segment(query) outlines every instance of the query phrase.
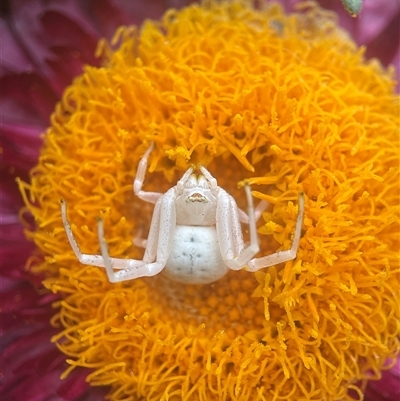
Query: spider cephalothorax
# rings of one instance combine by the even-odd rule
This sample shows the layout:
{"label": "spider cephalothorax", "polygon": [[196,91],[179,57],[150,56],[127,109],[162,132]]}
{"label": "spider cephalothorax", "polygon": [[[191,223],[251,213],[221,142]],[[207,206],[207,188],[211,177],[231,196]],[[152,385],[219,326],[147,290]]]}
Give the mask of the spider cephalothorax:
{"label": "spider cephalothorax", "polygon": [[[133,186],[134,192],[140,199],[155,204],[148,239],[139,241],[145,248],[143,260],[110,258],[104,236],[104,227],[102,219],[98,220],[98,233],[101,251],[101,255],[82,254],[72,232],[71,227],[67,219],[66,202],[62,199],[61,204],[62,218],[68,239],[79,261],[84,264],[105,267],[110,282],[119,282],[136,278],[155,275],[161,272],[174,281],[189,284],[207,284],[219,280],[230,270],[239,270],[247,266],[247,270],[254,271],[296,258],[301,232],[304,210],[304,201],[303,194],[299,193],[299,210],[291,249],[260,258],[253,258],[259,250],[256,223],[267,204],[263,201],[254,209],[249,185],[244,185],[248,204],[248,214],[239,209],[233,197],[217,185],[217,181],[204,166],[199,165],[200,174],[195,176],[193,167],[189,168],[175,186],[168,190],[165,194],[153,192],[146,192],[142,189],[148,158],[153,148],[153,143],[141,159]],[[249,224],[250,242],[247,246],[243,240],[241,223]]]}
{"label": "spider cephalothorax", "polygon": [[[180,211],[176,217],[176,225],[187,225],[204,226],[215,225],[216,221],[216,210],[218,191],[216,180],[212,178],[210,173],[208,178],[203,174],[197,175],[193,174],[193,168],[189,168],[176,187],[176,202],[175,200],[176,209]],[[181,182],[185,179],[187,174],[190,174],[186,181]]]}

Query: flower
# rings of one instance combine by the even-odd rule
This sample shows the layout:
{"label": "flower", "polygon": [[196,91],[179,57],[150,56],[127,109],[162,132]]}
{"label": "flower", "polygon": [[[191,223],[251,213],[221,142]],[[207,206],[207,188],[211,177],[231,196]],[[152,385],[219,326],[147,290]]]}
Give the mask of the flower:
{"label": "flower", "polygon": [[[139,33],[135,28],[120,29],[114,39],[115,51],[102,41],[99,50],[104,59],[104,68],[88,67],[66,91],[52,118],[38,165],[32,170],[31,184],[20,184],[27,205],[38,223],[30,234],[46,257],[32,268],[46,276],[45,285],[53,291],[65,293],[54,321],[65,329],[52,338],[70,359],[66,375],[77,365],[94,369],[87,379],[94,385],[111,385],[110,397],[116,400],[131,397],[195,399],[266,399],[275,397],[345,399],[349,388],[360,392],[355,381],[371,378],[371,372],[381,370],[387,358],[397,356],[399,327],[395,310],[398,275],[395,266],[398,250],[394,234],[398,228],[398,148],[392,146],[398,122],[390,78],[375,63],[364,63],[360,54],[326,14],[315,7],[288,18],[275,6],[256,12],[243,3],[211,3],[166,13],[161,24],[148,22]],[[100,212],[106,223],[111,255],[141,259],[140,252],[132,245],[130,234],[149,224],[149,215],[142,212],[144,206],[132,198],[131,184],[137,163],[151,139],[157,144],[149,169],[154,172],[146,187],[166,190],[187,166],[187,160],[204,163],[212,171],[219,165],[227,166],[218,177],[219,183],[242,202],[236,183],[247,176],[253,186],[260,185],[253,194],[274,204],[261,229],[263,253],[288,246],[297,210],[292,202],[301,189],[307,196],[307,210],[298,262],[254,274],[234,272],[212,286],[176,286],[159,276],[116,285],[109,284],[102,269],[81,266],[70,249],[59,221],[58,198],[66,198],[71,206],[69,219],[77,225],[76,235],[85,253],[97,245],[96,227],[88,225]],[[270,193],[264,185],[274,185]]]}
{"label": "flower", "polygon": [[[199,308],[199,306],[195,304],[197,299],[197,303],[199,299],[199,298],[196,294],[186,293],[180,294],[178,290],[177,292],[173,294],[169,294],[169,296],[172,296],[175,301],[176,302],[177,302],[179,307],[184,307],[188,305],[194,305],[195,308]],[[234,175],[232,172],[226,172],[232,175],[230,176],[226,176],[226,174],[222,180],[218,175],[217,178],[218,178],[220,183],[224,183],[224,187],[228,189],[232,192],[236,192],[238,198],[240,199],[240,191],[238,191],[234,188],[231,186],[235,186],[237,181],[241,179],[240,177],[235,177],[235,174],[239,175],[236,171]],[[282,223],[282,221],[286,221],[292,219],[293,221],[293,215],[294,211],[292,210],[287,210],[286,207],[288,205],[279,205],[279,201],[274,211],[273,212],[277,217],[281,212],[281,215],[287,214],[284,219],[281,219],[281,221],[277,221],[276,223]],[[178,167],[184,168],[182,167],[187,164],[185,164],[185,160],[181,157],[179,157],[179,155],[188,151],[188,149],[180,148],[179,147],[179,146],[174,149],[168,149],[170,150],[169,155],[173,157],[177,155],[176,163],[178,163]],[[77,281],[77,277],[71,276],[71,281],[73,281],[73,286],[75,285],[79,286],[79,284],[81,284],[82,277],[87,269],[83,271],[82,272],[81,268],[82,267],[77,264],[75,264],[75,274],[77,271],[76,269],[79,267],[81,273],[78,275],[78,279]],[[240,351],[240,347],[232,347],[230,351],[228,346],[228,348],[224,351],[228,354],[232,351],[232,355],[226,357],[228,361],[229,357],[234,358],[238,358],[241,356],[233,353]],[[275,232],[275,233],[276,238],[281,241],[285,234],[288,238],[290,231],[290,227],[286,227],[286,234],[284,228],[280,233]],[[83,219],[81,220],[85,222],[84,223],[80,223],[78,224],[77,219],[75,217],[74,218],[72,212],[71,215],[72,219],[78,226],[79,228],[80,224],[87,224],[89,220],[95,221],[89,217],[87,218]],[[167,168],[167,173],[171,175],[171,177],[174,173],[176,177],[177,173],[173,171],[172,171],[175,166],[175,164],[171,166],[167,164],[165,168]],[[172,343],[159,343],[161,355],[162,355],[162,350],[167,347],[171,345],[175,340],[171,339]],[[156,180],[155,181],[152,176],[151,180],[147,179],[146,183],[155,186],[158,184]],[[157,280],[152,280],[145,284],[150,286],[154,288],[157,284]],[[235,284],[235,283],[230,286],[228,290],[231,291],[235,291],[235,287],[237,288],[238,283]],[[134,171],[133,167],[131,172],[130,170],[130,177],[125,179],[126,182],[131,182],[131,179]],[[235,318],[234,313],[239,313],[233,309],[235,308],[229,308],[232,315],[233,316],[229,316],[229,318]],[[112,55],[110,55],[109,59],[110,61],[114,60],[114,57],[118,56],[118,50]],[[125,140],[126,142],[125,132],[119,132],[121,140]],[[247,301],[246,294],[242,294],[242,302],[246,304]],[[267,232],[273,230],[274,226],[270,224],[266,229]],[[127,193],[129,192],[124,187],[124,191],[126,190],[127,201],[132,200],[128,197],[132,195]],[[243,275],[245,278],[243,281],[243,286],[245,287],[249,285],[247,284],[246,283],[246,278],[248,278],[246,275]],[[106,286],[110,286],[105,282],[101,282],[96,285],[99,285],[100,283],[100,287]],[[47,283],[54,288],[54,280],[53,282],[51,278]],[[105,182],[105,188],[107,189],[111,188],[107,186],[111,182],[112,184],[112,180],[108,182],[107,183],[107,179]],[[131,315],[131,320],[127,319],[128,325],[129,323],[130,322],[135,322],[134,318],[136,317],[132,316]],[[202,341],[203,343],[204,341],[205,340],[200,338],[199,341],[199,347],[203,347]],[[161,182],[159,186],[160,186],[164,185],[164,189],[167,185],[172,185],[165,182]],[[116,250],[111,247],[111,248],[114,253],[122,252],[123,250],[124,249],[117,250],[119,249]],[[127,235],[128,236],[124,237],[129,239],[129,235],[131,235],[131,231],[130,230],[126,230]],[[197,157],[203,161],[206,155],[202,154],[201,157],[197,155]],[[240,324],[235,326],[235,330],[242,330],[242,328],[240,328]],[[56,233],[58,237],[62,237],[61,236],[62,233],[63,235],[62,230],[57,233]],[[196,151],[195,149],[192,155],[193,160],[196,156]],[[113,210],[112,212],[111,208],[108,216],[110,217],[108,218],[112,217]],[[264,285],[266,277],[262,277],[258,276],[261,282],[263,278],[264,280]],[[106,205],[108,206],[114,204],[114,203],[115,202],[111,201]],[[130,283],[129,285],[131,284],[135,286],[139,286],[139,283]],[[94,238],[92,242],[90,243],[95,244],[97,243],[97,242],[95,238]],[[66,250],[68,245],[64,242],[63,246]],[[190,302],[189,302],[184,298],[187,297],[191,297]],[[72,254],[70,254],[70,260],[75,262],[72,256]],[[211,305],[207,306],[212,308],[213,304],[213,300],[211,299]],[[193,335],[197,335],[200,333],[195,331],[194,330]],[[117,291],[117,295],[121,295],[120,290],[115,290]],[[114,299],[113,302],[118,302],[119,298],[117,296],[117,299]],[[159,355],[155,355],[153,359],[159,358]],[[103,274],[100,272],[96,272],[94,273],[98,275]],[[280,272],[274,271],[276,272],[272,272],[273,274],[277,274]],[[132,168],[135,163],[135,161],[129,163],[132,163]],[[279,224],[274,228],[277,228],[279,231]],[[111,234],[113,229],[113,227],[109,227],[111,230]],[[66,304],[62,307],[66,308],[68,304]],[[203,314],[207,314],[207,311],[203,311]],[[252,312],[250,311],[245,312],[251,314]],[[212,367],[213,360],[212,362],[212,359],[210,363]],[[122,247],[123,246],[127,244],[122,243]],[[204,306],[201,302],[200,305],[200,306]],[[186,116],[182,115],[181,117],[183,118]],[[274,246],[270,246],[271,250]],[[181,294],[182,298],[178,298]],[[159,336],[158,339],[162,338],[163,337]],[[167,163],[171,163],[167,160],[166,161]],[[159,165],[158,167],[160,171],[161,170]],[[245,365],[244,369],[248,368]],[[145,219],[146,215],[142,217]],[[190,313],[190,309],[189,311],[185,311],[189,313]],[[89,341],[92,339],[90,338],[87,340]],[[144,324],[143,322],[139,322],[140,325],[140,323]],[[125,31],[125,33],[130,33],[126,31]],[[122,234],[118,233],[116,234],[120,235]],[[281,238],[278,238],[280,234]],[[50,261],[51,263],[51,259],[47,259]],[[136,293],[139,295],[140,293],[141,292]],[[104,302],[106,303],[110,300],[106,301]],[[128,223],[131,224],[130,220]],[[127,37],[129,40],[129,35]],[[118,158],[118,153],[117,155],[117,160]],[[94,377],[96,380],[96,375]],[[282,191],[282,188],[279,189]],[[90,248],[87,250],[90,251]],[[139,291],[140,289],[141,288],[137,289]],[[259,289],[262,291],[262,288]],[[118,106],[118,102],[116,105]],[[151,127],[149,128],[153,128],[155,127]],[[242,172],[244,171],[242,168]],[[291,198],[295,199],[295,197]],[[83,244],[85,243],[83,240]],[[142,282],[142,286],[143,288],[143,284]],[[178,297],[177,299],[174,297]],[[166,300],[162,300],[160,301],[164,301]],[[118,335],[122,335],[121,333]],[[116,336],[112,337],[116,338]],[[112,69],[111,67],[108,68]],[[112,288],[112,285],[111,287],[108,288]],[[165,156],[164,159],[166,159]],[[148,212],[151,213],[151,211]],[[135,223],[135,221],[132,222]],[[122,287],[125,288],[125,286]],[[220,293],[219,296],[221,296]],[[161,178],[160,176],[159,179]],[[125,192],[124,195],[125,197]],[[104,200],[103,201],[106,203]],[[71,205],[71,200],[70,203]],[[134,217],[136,216],[131,216]],[[248,298],[248,293],[247,296]],[[215,298],[214,301],[215,303]]]}

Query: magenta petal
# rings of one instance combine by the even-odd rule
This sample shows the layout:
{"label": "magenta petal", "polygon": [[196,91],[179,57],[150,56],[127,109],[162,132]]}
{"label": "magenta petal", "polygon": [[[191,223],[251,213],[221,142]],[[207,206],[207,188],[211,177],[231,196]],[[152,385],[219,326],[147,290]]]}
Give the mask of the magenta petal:
{"label": "magenta petal", "polygon": [[19,44],[20,48],[24,50],[26,55],[32,62],[32,63],[46,74],[46,65],[43,61],[51,57],[51,53],[48,48],[47,42],[44,41],[40,21],[40,17],[45,10],[43,2],[36,0],[32,0],[28,1],[24,0],[17,0],[9,3],[11,8],[9,21],[14,35]]}
{"label": "magenta petal", "polygon": [[[82,52],[92,58],[98,36],[97,32],[92,27],[89,20],[84,17],[80,9],[79,2],[75,0],[69,0],[44,2],[39,0],[21,0],[11,2],[11,12],[13,17],[12,21],[14,34],[35,66],[48,81],[54,84],[53,88],[60,95],[63,88],[59,83],[57,79],[57,71],[52,69],[48,63],[54,56],[52,48],[68,44],[72,49],[79,50],[79,46],[86,46],[89,39],[94,45]],[[85,42],[75,41],[74,30],[70,30],[66,36],[64,28],[66,19],[72,21],[74,28],[85,32]],[[44,22],[50,19],[54,19],[54,25],[60,18],[60,32],[49,31],[44,27]],[[69,83],[73,76],[73,71],[71,71]]]}
{"label": "magenta petal", "polygon": [[42,126],[26,125],[16,122],[12,124],[4,122],[0,123],[0,127],[2,134],[0,141],[1,146],[3,150],[3,160],[4,164],[13,166],[15,168],[28,170],[34,166],[37,160],[41,143],[40,134],[44,132]]}
{"label": "magenta petal", "polygon": [[33,287],[27,283],[25,286],[19,285],[19,286],[8,291],[0,294],[0,301],[2,306],[1,313],[13,313],[14,311],[18,311],[24,308],[28,308],[33,305],[35,305],[38,298],[37,291],[33,289]]}
{"label": "magenta petal", "polygon": [[11,72],[18,73],[29,72],[32,68],[32,64],[30,60],[20,47],[18,43],[12,33],[9,25],[7,21],[3,19],[0,19],[0,36],[2,43],[2,50],[0,53],[0,76],[4,75]]}
{"label": "magenta petal", "polygon": [[1,93],[2,109],[3,118],[6,122],[13,123],[22,122],[28,124],[36,123],[35,125],[43,124],[45,128],[49,123],[49,117],[54,108],[54,104],[59,99],[43,78],[36,74],[31,74],[23,74],[6,76],[2,77],[1,82],[2,89]]}
{"label": "magenta petal", "polygon": [[[84,395],[73,401],[100,401],[105,400],[105,397],[108,391],[108,387],[91,387]],[[55,400],[50,400],[53,401]]]}
{"label": "magenta petal", "polygon": [[[2,177],[0,184],[0,239],[1,243],[0,252],[0,258],[2,263],[1,276],[10,278],[19,279],[27,276],[24,267],[27,258],[31,255],[34,248],[34,244],[28,241],[25,237],[18,215],[19,210],[22,206],[22,200],[15,182],[15,175],[6,170],[1,171]],[[2,286],[2,291],[7,290]],[[25,179],[28,178],[22,174]]]}
{"label": "magenta petal", "polygon": [[86,378],[89,372],[82,368],[78,368],[73,371],[58,387],[57,393],[63,400],[68,401],[98,401],[103,400],[108,390],[107,387],[96,388],[92,387],[86,382]]}
{"label": "magenta petal", "polygon": [[51,351],[55,346],[50,341],[50,337],[55,330],[39,331],[27,337],[23,337],[16,340],[5,349],[1,355],[1,359],[3,363],[3,366],[7,366],[7,370],[3,373],[8,374],[20,374],[22,370],[30,370],[34,369],[34,365],[32,365],[37,357],[46,353],[50,350]]}
{"label": "magenta petal", "polygon": [[51,334],[45,326],[41,331],[37,331],[37,324],[32,324],[32,328],[36,326],[36,331],[32,331],[15,340],[5,348],[0,357],[0,365],[2,368],[2,379],[0,383],[0,394],[4,395],[5,399],[15,399],[10,396],[20,389],[22,383],[26,383],[29,379],[37,376],[36,365],[36,359],[41,356],[46,354],[56,347],[50,343],[49,338]]}
{"label": "magenta petal", "polygon": [[[45,354],[41,356],[35,363],[35,369],[37,374],[41,375],[47,372],[54,371],[52,370],[57,369],[61,372],[63,370],[62,367],[65,367],[65,355],[60,352],[55,346],[54,348]],[[62,385],[63,383],[61,380],[59,385]]]}
{"label": "magenta petal", "polygon": [[396,363],[394,367],[389,370],[382,372],[382,376],[381,380],[377,381],[369,381],[367,389],[365,395],[365,401],[400,401],[400,358],[398,358]]}
{"label": "magenta petal", "polygon": [[42,142],[39,136],[46,128],[49,123],[49,116],[53,109],[57,98],[46,82],[40,76],[33,74],[15,74],[13,75],[7,75],[0,78],[0,85],[2,89],[0,95],[2,117],[0,123],[0,129],[1,133],[0,142],[3,149],[3,163],[12,167],[27,171],[36,163],[40,147]]}
{"label": "magenta petal", "polygon": [[18,226],[20,234],[12,240],[16,241],[25,239],[18,215],[19,209],[22,207],[23,203],[19,192],[15,185],[13,186],[15,183],[15,175],[7,171],[3,170],[1,176],[2,180],[0,182],[0,227],[13,225]]}
{"label": "magenta petal", "polygon": [[[125,2],[119,6],[115,0],[105,0],[100,2],[97,0],[88,0],[86,3],[85,11],[91,18],[101,36],[107,38],[112,38],[117,27],[121,25],[130,25],[135,23],[132,15],[129,15],[125,7],[129,6],[129,2]],[[136,1],[135,4],[137,14],[137,7],[140,7],[140,1]]]}
{"label": "magenta petal", "polygon": [[[398,0],[364,0],[363,9],[359,17],[358,24],[357,39],[359,43],[368,45],[372,40],[383,32],[391,19],[399,12],[400,4]],[[385,46],[386,49],[396,44],[388,42]]]}
{"label": "magenta petal", "polygon": [[32,376],[28,378],[22,382],[18,384],[12,393],[12,401],[45,401],[49,400],[56,401],[64,401],[63,397],[54,397],[55,391],[60,381],[59,376],[60,372],[54,371],[46,374],[42,376]]}
{"label": "magenta petal", "polygon": [[66,15],[58,13],[54,11],[48,11],[42,18],[43,29],[49,37],[53,38],[51,48],[54,57],[46,59],[47,64],[51,69],[53,76],[51,79],[52,85],[58,93],[61,93],[65,87],[71,83],[73,77],[82,74],[84,64],[98,65],[100,61],[94,57],[95,50],[97,46],[98,38],[95,33],[91,35],[76,21],[69,19]]}
{"label": "magenta petal", "polygon": [[[400,41],[400,5],[396,11],[388,20],[386,25],[383,30],[368,43],[366,54],[367,58],[375,57],[379,58],[383,65],[387,65],[393,61],[395,56],[399,49]],[[398,69],[400,66],[397,65]]]}
{"label": "magenta petal", "polygon": [[[44,330],[52,330],[49,326],[49,320],[52,314],[43,312],[40,316],[38,315],[32,320],[28,319],[24,319],[20,316],[13,316],[12,314],[8,314],[1,317],[2,322],[1,323],[0,338],[1,336],[1,348],[6,348],[17,339],[24,336],[28,336],[34,335],[37,331]],[[49,331],[49,336],[52,332]]]}
{"label": "magenta petal", "polygon": [[[197,2],[197,0],[144,0],[137,1],[115,0],[110,0],[108,1],[125,12],[129,20],[129,24],[133,24],[140,25],[145,18],[155,19],[160,18],[167,8],[180,8],[191,3]],[[88,0],[94,5],[98,1],[94,0]],[[102,10],[100,6],[98,10]]]}
{"label": "magenta petal", "polygon": [[85,381],[88,372],[80,369],[72,372],[64,382],[59,387],[57,393],[59,395],[64,399],[68,400],[75,400],[82,395],[90,388],[88,383]]}

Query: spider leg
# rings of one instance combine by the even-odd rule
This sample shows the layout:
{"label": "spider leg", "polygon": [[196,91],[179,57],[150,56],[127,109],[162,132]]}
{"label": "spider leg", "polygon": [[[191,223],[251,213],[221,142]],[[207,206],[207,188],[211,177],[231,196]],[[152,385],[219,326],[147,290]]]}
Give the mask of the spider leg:
{"label": "spider leg", "polygon": [[[173,190],[170,190],[157,201],[153,216],[145,253],[142,261],[135,260],[110,258],[104,236],[104,225],[101,218],[98,223],[98,231],[101,253],[107,273],[110,282],[115,283],[147,276],[153,276],[161,272],[164,268],[167,262],[169,255],[176,223],[175,198]],[[113,269],[118,268],[120,261],[129,261],[128,266],[115,273]]]}
{"label": "spider leg", "polygon": [[62,199],[60,200],[61,206],[61,214],[64,227],[69,242],[76,256],[80,263],[87,265],[97,266],[100,267],[104,267],[103,258],[99,255],[95,255],[83,254],[80,249],[78,244],[73,234],[72,229],[67,217],[67,205],[66,200]]}
{"label": "spider leg", "polygon": [[146,248],[147,246],[147,239],[142,238],[139,236],[137,236],[132,239],[133,246],[134,245],[141,248]]}
{"label": "spider leg", "polygon": [[[268,205],[268,202],[264,200],[261,200],[254,210],[255,223],[256,222],[257,222]],[[244,211],[239,208],[238,207],[239,219],[241,223],[249,224],[249,217]]]}
{"label": "spider leg", "polygon": [[[132,238],[132,244],[138,247],[142,248],[146,248],[147,244],[147,239],[143,238],[143,228],[141,227],[135,237]],[[154,216],[154,212],[153,210],[153,214]]]}
{"label": "spider leg", "polygon": [[[82,253],[74,236],[69,222],[67,218],[67,205],[65,200],[61,199],[61,211],[64,227],[70,244],[79,262],[86,265],[101,267],[105,267],[110,281],[117,282],[144,276],[151,276],[157,274],[164,268],[167,258],[160,257],[160,261],[154,262],[157,254],[158,238],[159,235],[169,238],[172,234],[167,231],[170,226],[174,227],[176,221],[174,203],[172,198],[173,212],[168,214],[168,209],[163,218],[168,220],[162,224],[160,223],[161,215],[161,209],[163,205],[163,198],[157,202],[154,212],[146,250],[143,260],[112,258],[110,259],[104,237],[104,222],[99,218],[98,225],[98,234],[102,255],[91,255]],[[161,255],[169,254],[168,249],[161,249],[160,253]],[[113,269],[120,269],[120,272],[114,273]],[[173,224],[170,224],[171,218],[172,214]]]}
{"label": "spider leg", "polygon": [[250,243],[245,249],[244,247],[241,228],[239,218],[239,213],[237,205],[233,198],[224,191],[220,193],[218,200],[216,219],[217,232],[222,258],[227,267],[233,270],[240,270],[246,265],[248,261],[252,259],[259,250],[258,239],[254,215],[254,209],[250,187],[246,184],[245,189],[249,207],[249,215]]}
{"label": "spider leg", "polygon": [[188,180],[192,174],[193,172],[193,167],[189,167],[187,171],[186,171],[182,177],[177,183],[177,185],[178,191],[182,191],[184,188],[185,184]]}
{"label": "spider leg", "polygon": [[298,213],[294,235],[291,248],[289,250],[281,251],[275,253],[261,258],[255,258],[249,261],[247,265],[248,267],[248,271],[254,272],[266,267],[269,267],[280,263],[289,261],[295,259],[297,255],[297,252],[301,236],[301,232],[304,214],[304,195],[301,191],[299,194],[298,200],[299,204],[298,209]]}
{"label": "spider leg", "polygon": [[[209,172],[204,166],[200,165],[199,164],[199,168],[203,175],[209,182],[212,188],[216,188],[217,186],[217,181]],[[262,199],[254,210],[255,220],[257,222],[261,216],[263,211],[267,208],[268,204],[269,203]],[[242,223],[249,224],[249,218],[247,214],[242,210],[239,208],[237,208],[239,217],[239,221]]]}
{"label": "spider leg", "polygon": [[211,188],[216,189],[217,187],[217,181],[204,166],[200,165],[198,167],[203,175],[210,184]]}
{"label": "spider leg", "polygon": [[152,151],[154,147],[154,142],[152,142],[150,146],[146,151],[139,163],[135,179],[133,185],[134,193],[141,199],[147,202],[151,203],[155,203],[162,195],[162,193],[154,192],[147,192],[142,190],[145,174],[147,170],[147,164],[149,156]]}
{"label": "spider leg", "polygon": [[[72,248],[76,256],[80,263],[87,265],[95,266],[100,267],[105,267],[104,258],[100,255],[83,254],[80,249],[78,244],[73,234],[72,229],[67,217],[67,204],[65,200],[61,198],[61,212],[63,223],[67,237]],[[114,264],[114,268],[119,269],[123,269],[133,267],[144,263],[141,261],[137,261],[130,259],[118,259],[112,258]]]}

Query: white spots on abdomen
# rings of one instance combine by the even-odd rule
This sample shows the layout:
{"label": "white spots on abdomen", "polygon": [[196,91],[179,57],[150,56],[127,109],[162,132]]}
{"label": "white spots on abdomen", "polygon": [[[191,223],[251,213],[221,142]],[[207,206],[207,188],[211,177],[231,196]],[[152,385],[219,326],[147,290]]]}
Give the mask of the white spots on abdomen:
{"label": "white spots on abdomen", "polygon": [[227,273],[228,269],[223,263],[218,242],[215,226],[184,226],[178,225],[176,228],[170,255],[164,270],[164,274],[175,281],[188,284],[204,284],[211,283],[220,279]]}

